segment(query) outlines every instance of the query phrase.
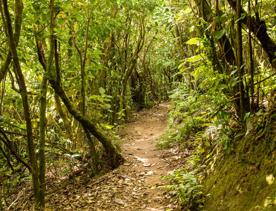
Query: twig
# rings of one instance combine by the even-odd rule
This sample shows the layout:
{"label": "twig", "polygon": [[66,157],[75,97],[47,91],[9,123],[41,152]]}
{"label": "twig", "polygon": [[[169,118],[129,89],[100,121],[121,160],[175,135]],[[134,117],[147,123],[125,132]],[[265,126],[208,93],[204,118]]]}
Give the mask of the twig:
{"label": "twig", "polygon": [[276,74],[276,73],[273,73],[273,74],[263,79],[262,80],[255,83],[253,84],[256,85],[265,81],[272,77],[274,77]]}
{"label": "twig", "polygon": [[28,163],[27,163],[20,157],[21,156],[17,154],[15,150],[13,150],[11,143],[11,142],[7,136],[2,128],[0,126],[0,133],[3,137],[0,136],[0,140],[5,144],[12,154],[16,159],[18,161],[21,163],[31,172],[32,170]]}
{"label": "twig", "polygon": [[23,191],[19,192],[19,194],[18,194],[16,199],[11,203],[7,209],[7,210],[11,210],[10,209],[19,199],[23,194],[24,193],[24,189]]}
{"label": "twig", "polygon": [[0,146],[0,150],[5,158],[6,158],[6,160],[12,171],[14,172],[14,169],[9,159],[1,145]]}

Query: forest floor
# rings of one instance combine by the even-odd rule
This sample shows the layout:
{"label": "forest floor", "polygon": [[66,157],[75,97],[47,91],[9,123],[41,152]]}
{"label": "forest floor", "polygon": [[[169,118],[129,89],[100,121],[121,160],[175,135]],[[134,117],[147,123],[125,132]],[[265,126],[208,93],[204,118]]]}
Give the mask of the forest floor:
{"label": "forest floor", "polygon": [[122,153],[126,160],[125,163],[116,169],[102,176],[96,178],[92,178],[84,182],[77,180],[68,185],[58,193],[48,196],[48,206],[49,210],[93,210],[97,211],[104,210],[109,210],[140,211],[138,210],[149,211],[177,210],[177,206],[173,202],[168,195],[166,189],[164,188],[165,182],[161,177],[166,175],[176,167],[177,163],[181,162],[181,158],[177,149],[163,150],[159,150],[156,146],[157,141],[164,132],[167,126],[167,116],[169,104],[163,103],[148,110],[144,110],[135,114],[133,119],[128,123],[123,125],[119,133],[123,141],[122,148]]}

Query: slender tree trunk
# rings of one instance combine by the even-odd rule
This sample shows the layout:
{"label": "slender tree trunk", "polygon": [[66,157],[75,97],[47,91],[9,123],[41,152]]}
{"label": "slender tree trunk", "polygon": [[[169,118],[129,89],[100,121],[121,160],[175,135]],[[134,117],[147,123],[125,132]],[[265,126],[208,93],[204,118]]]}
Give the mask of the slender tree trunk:
{"label": "slender tree trunk", "polygon": [[[242,8],[237,6],[238,2],[238,0],[227,0],[230,6],[238,13],[237,9],[240,8],[240,13],[242,12],[245,16],[239,21],[243,23],[248,27],[251,27],[252,32],[255,36],[260,42],[262,47],[267,54],[270,62],[272,66],[276,71],[276,43],[272,40],[267,31],[266,25],[264,21],[260,19],[258,13],[256,13],[256,17],[251,17],[249,23],[248,19],[250,15],[251,14],[248,15]],[[257,5],[257,0],[256,3]]]}
{"label": "slender tree trunk", "polygon": [[0,115],[1,117],[4,111],[4,105],[3,107],[4,102],[4,98],[6,91],[6,78],[5,76],[1,85],[1,89],[0,104]]}
{"label": "slender tree trunk", "polygon": [[46,164],[45,159],[45,142],[46,122],[46,113],[47,99],[46,101],[47,93],[47,79],[45,74],[44,73],[43,79],[41,85],[40,107],[40,114],[39,133],[39,172],[40,188],[39,201],[40,209],[43,210],[45,209],[45,193],[46,189],[45,176],[45,168]]}
{"label": "slender tree trunk", "polygon": [[[228,75],[230,75],[233,66],[237,65],[237,60],[235,54],[234,49],[231,42],[226,34],[225,34],[218,40],[219,44],[219,45],[222,50],[222,54],[221,56],[224,60],[225,67],[224,72]],[[204,20],[210,24],[213,24],[214,21],[212,15],[212,9],[208,2],[205,0],[195,0],[197,6],[199,11],[199,13]],[[239,84],[235,84],[237,85],[234,85],[233,90],[230,90],[230,94],[235,97],[234,102],[233,101],[234,105],[236,111],[239,116],[240,112],[240,101],[239,88]],[[214,28],[215,31],[219,31],[223,29],[222,28],[221,24],[217,23],[216,24]],[[220,13],[218,4],[216,4],[216,13],[218,14]],[[227,94],[229,95],[229,91]]]}
{"label": "slender tree trunk", "polygon": [[[89,15],[88,16],[85,34],[85,43],[84,48],[82,51],[78,46],[76,42],[76,40],[74,40],[74,45],[79,55],[80,63],[81,83],[81,101],[80,105],[81,109],[81,113],[84,117],[86,114],[86,91],[87,93],[86,84],[86,80],[87,82],[86,76],[86,72],[87,54],[88,48],[89,34],[90,22],[91,20],[90,11],[88,11]],[[84,138],[85,140],[85,133],[86,135],[88,140],[87,140],[89,148],[89,151],[92,156],[93,162],[96,166],[96,151],[95,144],[93,140],[90,136],[88,130],[84,128],[84,133],[85,131]]]}
{"label": "slender tree trunk", "polygon": [[[59,96],[68,110],[71,115],[81,124],[85,131],[87,131],[94,136],[99,140],[103,146],[108,157],[109,163],[112,168],[116,168],[123,160],[122,156],[118,152],[109,139],[106,138],[89,119],[82,115],[82,113],[77,110],[70,101],[62,87],[60,82],[56,76],[59,75],[59,69],[53,70],[52,65],[53,61],[55,52],[54,47],[56,38],[54,33],[55,21],[54,0],[50,0],[50,52],[47,66],[47,70],[46,74],[48,77],[49,82],[57,95]],[[41,49],[38,49],[38,53],[42,55],[39,55],[40,62],[43,62],[43,52]],[[41,65],[46,66],[45,63]],[[90,140],[88,137],[88,141]]]}
{"label": "slender tree trunk", "polygon": [[[16,41],[13,32],[12,24],[10,15],[8,7],[8,3],[7,0],[2,0],[2,1],[4,12],[8,38],[10,50],[13,60],[14,66],[14,70],[19,88],[20,89],[20,93],[22,100],[25,120],[26,124],[27,136],[27,141],[29,157],[29,161],[31,166],[31,170],[33,186],[34,195],[37,209],[39,206],[39,188],[40,190],[38,172],[37,160],[35,152],[35,146],[33,141],[32,126],[30,112],[28,97],[27,92],[27,88],[25,83],[25,79],[21,69],[21,67],[18,56],[17,51]],[[24,6],[20,0],[16,0],[15,3],[16,5],[20,5]],[[17,26],[15,25],[15,27],[19,27]]]}
{"label": "slender tree trunk", "polygon": [[[125,72],[124,72],[121,84],[120,103],[120,111],[124,111],[123,112],[125,116],[127,115],[126,106],[126,100],[125,100],[128,82],[130,78],[130,77],[134,70],[137,64],[137,59],[138,61],[139,54],[142,49],[144,45],[145,39],[145,33],[144,18],[142,18],[140,24],[140,30],[139,35],[137,40],[137,44],[133,53],[131,57],[129,58],[128,59],[127,52],[126,50],[125,55],[125,63],[124,68]],[[128,42],[128,36],[125,40],[125,48],[127,48]]]}
{"label": "slender tree trunk", "polygon": [[240,107],[240,117],[243,121],[243,118],[245,114],[245,102],[244,95],[245,97],[243,82],[244,69],[243,66],[243,53],[242,34],[242,24],[240,18],[241,20],[241,0],[237,0],[237,66],[239,79],[239,83]]}
{"label": "slender tree trunk", "polygon": [[[17,1],[17,2],[15,5],[15,9],[14,14],[15,12],[15,18],[14,23],[15,21],[14,37],[16,45],[17,46],[18,44],[21,30],[22,20],[22,16],[23,6],[22,1]],[[7,55],[4,63],[0,70],[0,82],[3,80],[7,73],[9,69],[10,64],[12,60],[12,55],[10,49],[8,54],[9,55]],[[4,27],[7,28],[5,18],[3,12],[2,4],[0,4],[1,15],[3,22]]]}
{"label": "slender tree trunk", "polygon": [[90,17],[88,17],[86,29],[85,36],[85,45],[84,50],[83,57],[81,61],[81,84],[82,106],[82,114],[85,115],[86,115],[86,71],[85,73],[87,59],[88,43],[89,30],[90,24]]}
{"label": "slender tree trunk", "polygon": [[[252,25],[248,24],[249,25],[248,30],[249,28],[248,34],[249,52],[249,63],[250,81],[250,90],[251,94],[250,111],[253,112],[254,112],[254,68],[255,70],[254,66],[253,53],[254,55],[252,44],[252,40],[251,33],[252,31],[251,26]],[[251,0],[248,0],[248,12],[251,13]],[[251,22],[251,16],[249,16],[248,19],[249,22]]]}

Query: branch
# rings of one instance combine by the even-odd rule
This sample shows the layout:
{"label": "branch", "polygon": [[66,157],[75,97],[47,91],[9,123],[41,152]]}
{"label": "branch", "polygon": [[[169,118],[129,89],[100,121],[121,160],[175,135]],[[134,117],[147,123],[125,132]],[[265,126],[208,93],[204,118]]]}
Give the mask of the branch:
{"label": "branch", "polygon": [[254,82],[254,86],[263,82],[275,76],[276,74],[276,73],[273,74],[263,79],[262,80],[255,83]]}
{"label": "branch", "polygon": [[[259,19],[258,17],[253,17],[247,14],[245,10],[243,8],[241,12],[244,14],[244,18],[241,20],[243,24],[247,26],[247,28],[251,28],[251,29],[253,33],[257,38],[261,44],[262,47],[267,54],[269,58],[269,60],[273,68],[276,68],[276,44],[271,38],[268,34],[267,31],[266,25],[264,21]],[[233,8],[232,9],[236,11],[236,0],[228,0],[229,5]]]}
{"label": "branch", "polygon": [[0,130],[0,135],[1,133],[3,137],[0,136],[0,140],[5,144],[10,151],[12,155],[16,158],[16,160],[23,164],[31,173],[32,171],[32,170],[30,166],[21,158],[20,157],[13,149],[11,145],[11,142],[1,127]]}
{"label": "branch", "polygon": [[0,150],[5,158],[6,158],[6,160],[12,171],[14,172],[14,169],[7,155],[1,145],[0,146]]}

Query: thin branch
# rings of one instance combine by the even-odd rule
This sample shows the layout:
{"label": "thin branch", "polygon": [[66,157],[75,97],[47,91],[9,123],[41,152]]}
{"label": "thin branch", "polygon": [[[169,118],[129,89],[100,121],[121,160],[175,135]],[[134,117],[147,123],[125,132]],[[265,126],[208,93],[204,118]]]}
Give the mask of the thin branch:
{"label": "thin branch", "polygon": [[10,151],[12,155],[16,158],[16,160],[23,164],[30,172],[32,171],[30,166],[21,158],[20,157],[13,149],[11,143],[11,142],[1,127],[0,129],[0,134],[2,134],[2,138],[0,135],[0,140],[5,144]]}
{"label": "thin branch", "polygon": [[0,146],[0,150],[5,158],[6,158],[6,160],[9,166],[14,173],[14,169],[7,155],[1,145]]}
{"label": "thin branch", "polygon": [[255,83],[254,82],[254,86],[263,82],[275,76],[276,74],[276,73],[273,73],[273,74],[263,79],[262,80]]}

